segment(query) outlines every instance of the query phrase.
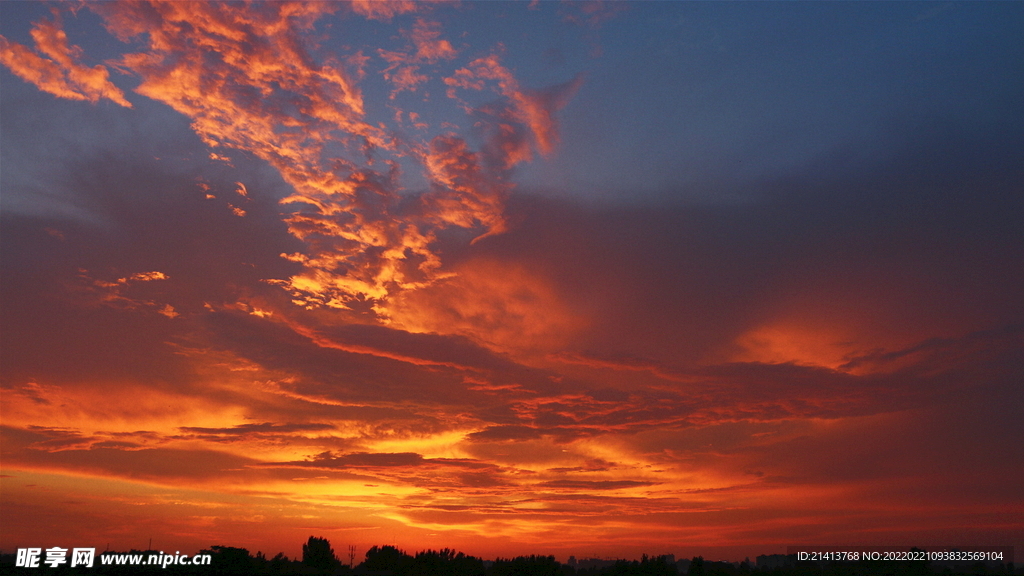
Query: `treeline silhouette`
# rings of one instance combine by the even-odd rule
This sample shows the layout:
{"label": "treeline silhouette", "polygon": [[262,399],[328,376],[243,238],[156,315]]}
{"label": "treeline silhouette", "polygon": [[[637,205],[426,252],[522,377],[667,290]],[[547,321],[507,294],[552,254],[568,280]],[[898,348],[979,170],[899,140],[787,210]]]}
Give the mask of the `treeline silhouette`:
{"label": "treeline silhouette", "polygon": [[[130,565],[102,564],[97,553],[93,568],[61,566],[52,568],[44,564],[45,554],[36,568],[15,567],[16,554],[0,554],[0,575],[21,574],[59,575],[64,574],[128,575],[154,573],[189,575],[331,575],[354,576],[767,576],[837,576],[1024,575],[1024,570],[1009,563],[978,563],[960,566],[939,566],[924,562],[863,562],[839,563],[792,562],[785,566],[760,567],[747,561],[739,564],[707,561],[701,556],[675,562],[672,556],[644,557],[639,560],[617,560],[584,567],[556,562],[554,556],[520,556],[487,561],[449,549],[426,550],[410,555],[394,546],[374,546],[367,551],[362,562],[353,566],[342,562],[326,538],[311,536],[302,547],[302,559],[289,559],[282,552],[269,559],[261,552],[252,555],[247,549],[215,545],[198,553],[212,556],[209,565]],[[101,554],[158,555],[158,550],[131,550],[127,552],[105,552]]]}

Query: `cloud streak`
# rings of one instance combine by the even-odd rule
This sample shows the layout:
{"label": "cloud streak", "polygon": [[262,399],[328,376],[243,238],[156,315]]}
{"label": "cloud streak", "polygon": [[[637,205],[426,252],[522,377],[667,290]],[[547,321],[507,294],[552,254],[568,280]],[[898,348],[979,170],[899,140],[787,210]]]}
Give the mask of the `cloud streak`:
{"label": "cloud streak", "polygon": [[35,23],[31,32],[38,54],[24,46],[0,36],[0,62],[20,78],[33,84],[41,90],[61,98],[97,103],[104,98],[130,109],[133,105],[125,99],[123,92],[109,80],[109,71],[102,64],[90,67],[81,64],[82,50],[79,46],[70,45],[60,23],[59,14],[55,13],[54,20],[41,20]]}

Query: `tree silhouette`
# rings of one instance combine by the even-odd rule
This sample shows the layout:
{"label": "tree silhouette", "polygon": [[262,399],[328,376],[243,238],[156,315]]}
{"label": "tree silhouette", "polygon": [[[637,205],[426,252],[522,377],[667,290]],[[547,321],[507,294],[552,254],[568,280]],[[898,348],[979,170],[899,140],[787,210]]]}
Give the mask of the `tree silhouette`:
{"label": "tree silhouette", "polygon": [[446,548],[439,551],[428,550],[417,553],[408,572],[408,576],[484,576],[485,570],[483,563],[480,559]]}
{"label": "tree silhouette", "polygon": [[390,572],[393,574],[406,574],[413,563],[413,558],[402,551],[393,546],[387,545],[382,547],[374,546],[367,551],[365,561],[359,566],[363,569],[369,571]]}
{"label": "tree silhouette", "polygon": [[[380,576],[676,576],[676,564],[664,556],[654,557],[643,556],[641,560],[619,560],[600,566],[589,566],[574,570],[573,564],[561,564],[552,556],[521,556],[511,559],[498,559],[486,566],[481,559],[448,549],[420,551],[413,557],[393,546],[373,547],[366,553],[367,559],[354,571],[340,563],[326,538],[311,537],[303,547],[302,561],[291,561],[281,552],[269,560],[261,551],[252,556],[247,549],[224,546],[212,546],[199,552],[211,555],[212,564],[175,566],[173,570],[166,570],[160,565],[97,562],[87,573],[99,576],[135,576],[139,574],[179,574],[183,576],[208,576],[231,575],[273,576],[322,574]],[[754,566],[747,560],[737,566],[729,562],[705,561],[701,555],[689,561],[680,561],[680,567],[689,565],[688,576],[870,576],[1024,576],[1013,564],[958,563],[952,566],[933,567],[926,561],[795,562],[771,568]],[[0,554],[0,576],[32,572],[15,566],[15,554]],[[147,558],[158,551],[133,549],[126,552],[105,551],[104,554],[137,556]],[[42,571],[57,576],[86,572],[66,565]]]}
{"label": "tree silhouette", "polygon": [[331,547],[329,542],[326,538],[310,536],[307,542],[302,548],[303,553],[302,564],[321,571],[322,572],[328,572],[340,566],[340,562]]}
{"label": "tree silhouette", "polygon": [[270,560],[268,564],[268,569],[271,574],[277,574],[284,573],[290,566],[290,562],[287,556],[280,552]]}
{"label": "tree silhouette", "polygon": [[497,558],[487,572],[493,576],[561,576],[574,573],[571,567],[558,563],[553,556],[540,556],[533,555],[517,557],[511,560],[507,559]]}

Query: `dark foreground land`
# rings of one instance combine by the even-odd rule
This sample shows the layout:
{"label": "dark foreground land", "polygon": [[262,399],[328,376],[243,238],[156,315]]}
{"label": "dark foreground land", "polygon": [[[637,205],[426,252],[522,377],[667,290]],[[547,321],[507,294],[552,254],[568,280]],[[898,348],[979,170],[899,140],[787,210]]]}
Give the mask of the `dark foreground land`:
{"label": "dark foreground land", "polygon": [[[758,557],[757,562],[732,563],[707,561],[700,557],[676,561],[672,556],[644,557],[640,560],[585,560],[559,564],[553,556],[525,556],[487,561],[447,549],[422,551],[411,555],[392,546],[374,547],[367,552],[364,561],[352,566],[342,563],[326,539],[311,537],[304,546],[302,559],[289,559],[281,553],[269,559],[261,552],[252,555],[247,549],[218,546],[199,552],[210,556],[208,564],[160,566],[162,555],[157,551],[104,552],[96,556],[93,567],[70,567],[68,562],[55,568],[45,564],[45,552],[37,568],[16,567],[16,554],[0,554],[0,575],[14,574],[63,575],[67,574],[102,575],[166,574],[171,575],[336,575],[359,576],[746,576],[919,576],[942,575],[1024,575],[1024,569],[1010,562],[939,564],[921,561],[899,562],[882,561],[833,563],[799,562],[793,557]],[[104,563],[100,555],[109,557]]]}

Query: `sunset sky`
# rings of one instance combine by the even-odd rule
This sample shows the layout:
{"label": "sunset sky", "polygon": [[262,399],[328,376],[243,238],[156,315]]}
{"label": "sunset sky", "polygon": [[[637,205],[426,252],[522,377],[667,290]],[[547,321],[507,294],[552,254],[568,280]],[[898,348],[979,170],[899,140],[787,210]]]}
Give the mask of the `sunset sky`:
{"label": "sunset sky", "polygon": [[448,547],[486,558],[524,553],[633,558],[645,553],[739,560],[797,545],[1024,545],[1024,2],[787,3],[371,2],[346,3],[0,2],[0,448],[0,549],[55,546],[195,551],[216,544],[297,556],[309,535],[326,536],[337,551],[392,543],[410,552]]}

